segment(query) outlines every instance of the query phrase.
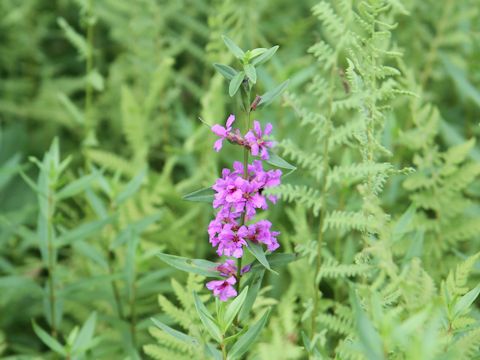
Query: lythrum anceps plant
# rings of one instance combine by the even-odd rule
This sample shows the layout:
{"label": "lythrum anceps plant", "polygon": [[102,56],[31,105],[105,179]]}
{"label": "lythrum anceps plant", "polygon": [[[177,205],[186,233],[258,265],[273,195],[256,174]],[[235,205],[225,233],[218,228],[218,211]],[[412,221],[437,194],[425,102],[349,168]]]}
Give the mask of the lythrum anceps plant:
{"label": "lythrum anceps plant", "polygon": [[[171,328],[155,319],[155,324],[169,334],[193,346],[203,343],[205,358],[238,359],[252,346],[268,319],[269,308],[256,321],[250,320],[249,315],[260,289],[265,270],[275,272],[271,267],[294,260],[294,255],[274,253],[280,246],[278,239],[280,234],[268,219],[257,220],[258,212],[276,203],[276,196],[266,194],[264,190],[280,185],[282,172],[278,167],[293,170],[292,166],[272,152],[275,142],[270,138],[274,127],[270,122],[264,124],[253,114],[273,101],[287,86],[288,80],[262,95],[256,93],[257,67],[271,58],[279,46],[244,51],[227,37],[223,37],[224,42],[242,66],[239,70],[223,64],[214,64],[215,69],[229,81],[228,91],[231,97],[240,96],[242,115],[229,114],[224,125],[214,124],[210,130],[218,137],[212,148],[218,153],[226,142],[242,148],[243,159],[233,162],[232,167],[223,169],[221,175],[211,187],[199,190],[186,196],[186,200],[210,202],[216,214],[206,230],[210,243],[216,250],[217,256],[224,257],[219,263],[201,259],[188,259],[161,253],[160,258],[167,263],[181,270],[198,274],[216,279],[207,282],[206,287],[215,296],[215,312],[210,311],[196,292],[192,294],[197,312],[205,331],[201,332],[202,339],[197,339]],[[210,339],[217,344],[212,346]]]}

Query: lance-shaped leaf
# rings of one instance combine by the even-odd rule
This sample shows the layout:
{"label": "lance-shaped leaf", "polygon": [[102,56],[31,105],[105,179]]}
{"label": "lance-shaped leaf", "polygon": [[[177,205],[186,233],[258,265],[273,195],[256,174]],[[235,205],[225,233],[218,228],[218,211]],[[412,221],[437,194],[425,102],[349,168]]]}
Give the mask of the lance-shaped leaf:
{"label": "lance-shaped leaf", "polygon": [[222,326],[223,324],[223,333],[225,334],[231,325],[234,319],[239,312],[243,305],[247,295],[248,291],[248,286],[246,286],[242,291],[228,306],[225,312],[224,320]]}
{"label": "lance-shaped leaf", "polygon": [[67,354],[64,348],[56,339],[51,336],[40,327],[33,321],[32,323],[34,331],[38,337],[42,340],[42,342],[55,352],[65,357],[67,356]]}
{"label": "lance-shaped leaf", "polygon": [[71,351],[75,353],[79,352],[83,352],[89,348],[93,345],[93,337],[95,329],[96,321],[96,312],[93,312],[86,321],[82,327],[77,337],[76,338]]}
{"label": "lance-shaped leaf", "polygon": [[131,180],[125,187],[122,192],[121,191],[115,199],[116,206],[117,205],[118,206],[128,199],[137,192],[140,188],[142,184],[144,178],[146,174],[146,169],[144,169]]}
{"label": "lance-shaped leaf", "polygon": [[270,153],[269,161],[268,159],[267,161],[269,164],[279,168],[289,170],[284,176],[288,175],[296,170],[297,168],[293,165],[289,163],[285,160],[276,154],[274,153]]}
{"label": "lance-shaped leaf", "polygon": [[261,245],[257,243],[255,243],[249,240],[247,240],[247,244],[248,244],[247,248],[254,256],[264,267],[270,271],[271,271],[276,274],[278,274],[278,273],[272,270],[266,257],[263,249]]}
{"label": "lance-shaped leaf", "polygon": [[282,83],[273,89],[269,91],[262,95],[261,94],[261,99],[258,105],[259,106],[263,106],[268,104],[272,102],[276,98],[283,93],[283,92],[287,87],[288,85],[290,80],[286,80],[286,81]]}
{"label": "lance-shaped leaf", "polygon": [[[266,256],[266,259],[271,267],[276,267],[285,265],[289,263],[298,259],[298,254],[294,253],[275,253]],[[254,263],[250,271],[255,271],[262,270],[265,268],[262,263],[255,262],[257,263]]]}
{"label": "lance-shaped leaf", "polygon": [[262,267],[260,271],[253,272],[245,283],[245,287],[249,286],[248,287],[248,292],[246,298],[238,316],[239,321],[243,321],[246,320],[259,292],[264,275],[266,269]]}
{"label": "lance-shaped leaf", "polygon": [[168,334],[177,339],[189,345],[196,346],[199,344],[198,340],[193,337],[183,333],[170,327],[158,320],[152,317],[151,319],[154,324],[159,328],[164,331]]}
{"label": "lance-shaped leaf", "polygon": [[355,321],[357,333],[364,353],[368,359],[376,359],[380,360],[385,358],[383,352],[383,347],[381,338],[374,326],[366,314],[361,307],[357,297],[354,291],[352,290],[350,295],[351,301],[353,305],[355,316]]}
{"label": "lance-shaped leaf", "polygon": [[196,292],[193,292],[194,300],[196,309],[201,321],[205,327],[205,328],[210,334],[218,343],[222,343],[222,336],[220,330],[212,316],[208,310],[205,306],[201,301]]}
{"label": "lance-shaped leaf", "polygon": [[188,201],[199,202],[203,202],[212,203],[214,199],[214,194],[215,194],[214,190],[210,187],[206,188],[200,189],[188,194],[183,196],[183,199]]}
{"label": "lance-shaped leaf", "polygon": [[455,305],[453,311],[453,315],[456,316],[463,314],[468,311],[469,308],[478,296],[480,293],[480,285],[477,285],[476,287],[468,292],[459,299],[458,300]]}
{"label": "lance-shaped leaf", "polygon": [[265,51],[257,57],[252,60],[252,64],[255,65],[259,65],[267,61],[275,54],[279,47],[277,44],[276,46],[272,47]]}
{"label": "lance-shaped leaf", "polygon": [[240,71],[234,76],[230,82],[229,87],[229,94],[232,98],[235,95],[242,83],[244,79],[245,75],[244,71]]}
{"label": "lance-shaped leaf", "polygon": [[157,256],[163,261],[169,265],[183,271],[188,272],[194,273],[209,277],[219,277],[219,272],[215,269],[218,265],[216,263],[201,259],[192,259],[171,255],[162,253],[158,253]]}
{"label": "lance-shaped leaf", "polygon": [[74,196],[79,193],[87,189],[96,178],[98,174],[89,174],[78,179],[70,183],[61,189],[57,194],[57,199],[60,200],[68,198]]}
{"label": "lance-shaped leaf", "polygon": [[237,71],[231,67],[227,65],[216,63],[213,64],[213,65],[216,70],[223,76],[228,80],[231,80],[237,73]]}
{"label": "lance-shaped leaf", "polygon": [[83,224],[74,229],[64,233],[56,239],[56,246],[61,247],[59,246],[64,246],[73,242],[85,239],[95,234],[107,224],[113,220],[112,216],[104,219]]}
{"label": "lance-shaped leaf", "polygon": [[246,64],[244,67],[244,71],[249,80],[254,84],[255,84],[257,79],[257,75],[255,67],[251,64]]}
{"label": "lance-shaped leaf", "polygon": [[224,42],[228,48],[232,53],[235,57],[241,60],[244,58],[245,54],[243,50],[237,45],[228,37],[224,35],[223,34],[222,38]]}
{"label": "lance-shaped leaf", "polygon": [[264,314],[254,325],[249,328],[247,332],[240,337],[228,352],[229,359],[237,359],[241,358],[241,356],[247,352],[249,348],[253,345],[267,321],[268,317],[270,313],[270,308]]}

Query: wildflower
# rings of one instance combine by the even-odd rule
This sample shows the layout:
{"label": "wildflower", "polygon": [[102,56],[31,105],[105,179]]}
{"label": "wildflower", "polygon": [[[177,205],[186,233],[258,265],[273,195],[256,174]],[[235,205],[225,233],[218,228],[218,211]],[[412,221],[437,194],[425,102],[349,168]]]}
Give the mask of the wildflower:
{"label": "wildflower", "polygon": [[221,256],[224,255],[239,258],[243,256],[243,246],[247,245],[246,241],[247,233],[248,235],[247,227],[243,225],[239,227],[233,226],[230,224],[225,224],[222,229],[218,236],[218,243],[217,254]]}
{"label": "wildflower", "polygon": [[212,132],[214,132],[217,136],[221,137],[214,144],[214,149],[218,152],[222,148],[223,144],[223,140],[226,139],[232,130],[232,125],[235,120],[235,116],[232,114],[227,118],[226,125],[225,127],[224,127],[220,125],[216,124],[211,127]]}
{"label": "wildflower", "polygon": [[267,123],[265,127],[264,131],[262,131],[260,123],[256,119],[254,122],[254,127],[253,131],[251,130],[244,136],[250,148],[252,156],[258,156],[260,155],[263,160],[269,160],[268,148],[272,148],[274,144],[272,141],[268,141],[263,138],[263,136],[269,136],[272,130],[272,123]]}
{"label": "wildflower", "polygon": [[213,291],[214,296],[218,296],[221,301],[226,301],[228,298],[237,296],[237,292],[233,286],[237,282],[236,277],[232,276],[224,280],[216,280],[208,282],[206,286],[209,290]]}
{"label": "wildflower", "polygon": [[276,231],[271,231],[270,229],[272,225],[270,221],[266,220],[262,220],[254,224],[248,226],[248,233],[247,238],[253,242],[257,243],[261,243],[267,245],[268,251],[272,252],[276,250],[279,246],[278,242],[276,238],[280,233]]}
{"label": "wildflower", "polygon": [[233,275],[235,276],[237,272],[237,268],[234,263],[234,260],[228,259],[224,263],[217,266],[216,269],[220,274],[221,276],[228,277]]}

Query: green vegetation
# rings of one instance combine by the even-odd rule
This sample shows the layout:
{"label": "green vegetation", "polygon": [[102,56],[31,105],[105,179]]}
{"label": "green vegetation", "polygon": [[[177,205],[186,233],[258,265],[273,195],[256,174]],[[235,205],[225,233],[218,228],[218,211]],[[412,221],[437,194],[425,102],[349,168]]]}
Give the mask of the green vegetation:
{"label": "green vegetation", "polygon": [[[260,1],[204,0],[1,0],[0,9],[0,358],[13,359],[226,359],[247,359],[364,359],[449,360],[480,359],[480,147],[480,0],[264,0]],[[214,213],[211,203],[211,191],[194,192],[211,186],[223,168],[244,157],[242,148],[225,144],[221,153],[213,152],[214,135],[208,127],[224,123],[229,113],[251,115],[241,95],[245,79],[256,88],[247,87],[249,104],[258,95],[264,95],[251,119],[274,123],[275,156],[270,162],[283,170],[282,185],[264,191],[280,198],[276,205],[257,217],[270,220],[279,232],[280,254],[265,255],[258,248],[249,255],[256,262],[235,301],[218,302],[205,287],[210,262],[219,262],[206,231]]]}

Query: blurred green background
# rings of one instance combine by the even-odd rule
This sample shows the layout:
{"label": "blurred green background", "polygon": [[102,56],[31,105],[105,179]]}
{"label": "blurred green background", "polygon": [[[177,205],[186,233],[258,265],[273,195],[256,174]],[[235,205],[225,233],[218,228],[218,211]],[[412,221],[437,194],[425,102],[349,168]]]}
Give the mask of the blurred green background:
{"label": "blurred green background", "polygon": [[[198,118],[209,124],[222,123],[230,113],[240,113],[238,102],[228,96],[226,81],[211,67],[214,62],[232,64],[234,59],[223,44],[221,34],[228,35],[245,49],[281,45],[275,57],[259,70],[259,94],[290,78],[289,92],[314,105],[317,95],[308,84],[315,79],[319,64],[307,50],[318,40],[329,36],[327,29],[310,10],[318,1],[308,0],[214,1],[110,0],[1,0],[0,5],[0,353],[7,357],[22,354],[28,358],[54,358],[34,333],[30,320],[34,319],[47,330],[44,299],[49,272],[42,261],[38,243],[39,199],[19,173],[37,181],[39,170],[29,157],[42,158],[57,137],[62,159],[71,156],[70,164],[55,184],[54,191],[89,173],[98,173],[102,180],[85,192],[56,203],[53,220],[58,236],[84,225],[115,215],[115,221],[83,231],[77,239],[58,249],[57,277],[61,303],[60,339],[64,340],[75,325],[81,326],[92,312],[97,310],[99,342],[90,358],[143,358],[142,345],[154,342],[147,331],[151,315],[167,318],[156,302],[159,293],[178,306],[170,280],[173,274],[183,285],[185,278],[167,267],[154,256],[159,251],[195,258],[215,259],[205,230],[213,214],[209,205],[183,202],[182,195],[212,184],[222,168],[240,157],[241,150],[231,148],[218,154],[212,152],[214,137]],[[400,69],[403,87],[438,111],[438,118],[427,126],[435,149],[441,152],[479,135],[480,105],[480,3],[476,0],[455,1],[390,1],[396,26],[392,31],[391,44],[404,55],[402,61],[390,64]],[[382,141],[394,155],[388,159],[395,167],[418,166],[414,157],[429,158],[404,135],[420,127],[411,97],[392,98]],[[316,136],[300,126],[299,114],[282,100],[255,115],[273,123],[275,139],[288,139],[308,151]],[[301,212],[297,205],[283,202],[268,214],[283,234],[280,240],[284,251],[293,251],[300,242],[294,219]],[[403,187],[404,175],[393,176],[381,198],[384,206],[395,219],[410,205],[412,191]],[[283,358],[302,358],[298,330],[300,319],[277,326],[285,330],[279,340],[291,336]],[[280,277],[267,276],[266,284],[273,285],[261,306],[276,302],[289,287],[292,268]],[[470,233],[459,241],[454,250],[466,254],[480,250],[477,224]],[[468,193],[474,217],[479,214],[480,186],[476,177]],[[119,205],[118,197],[143,170],[142,186]],[[293,184],[311,184],[301,167],[284,181]],[[139,236],[138,248],[130,249],[122,237],[127,229]],[[317,232],[314,214],[301,219],[312,234]],[[480,162],[480,148],[476,144],[468,154],[468,161]],[[348,185],[336,195],[347,201],[354,188]],[[437,258],[430,258],[432,267],[449,250],[442,245]],[[264,342],[274,344],[272,329]],[[267,359],[268,350],[259,350],[260,358]],[[338,163],[350,160],[338,153]],[[433,224],[432,231],[439,231],[441,224]],[[296,307],[302,301],[292,295]],[[438,278],[447,273],[438,269]],[[301,309],[292,312],[301,317]],[[132,316],[136,327],[131,331]],[[311,111],[325,111],[313,106]]]}

